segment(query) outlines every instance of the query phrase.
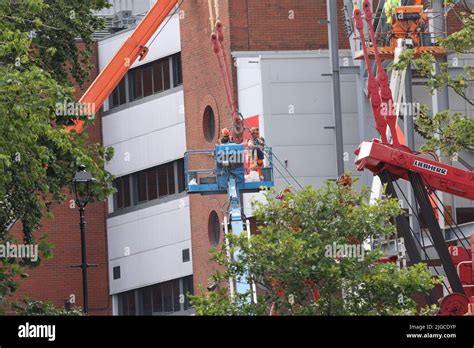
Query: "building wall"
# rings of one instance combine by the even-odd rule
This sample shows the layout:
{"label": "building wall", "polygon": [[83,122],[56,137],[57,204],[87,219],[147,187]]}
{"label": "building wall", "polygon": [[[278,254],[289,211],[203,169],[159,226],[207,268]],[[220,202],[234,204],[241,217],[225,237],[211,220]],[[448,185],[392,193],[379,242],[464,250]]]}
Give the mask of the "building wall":
{"label": "building wall", "polygon": [[[182,253],[183,249],[191,249],[189,210],[189,198],[184,197],[126,214],[110,218],[107,222],[110,273],[111,294],[114,294],[190,275],[192,275],[192,262],[183,262]],[[113,279],[113,268],[120,266],[121,279]]]}
{"label": "building wall", "polygon": [[132,173],[181,158],[186,150],[186,144],[183,106],[184,105],[182,87],[169,90],[162,95],[154,95],[139,101],[138,105],[129,106],[119,111],[111,113],[103,117],[104,131],[104,146],[113,146],[115,153],[114,157],[106,168],[116,176],[121,176]]}
{"label": "building wall", "polygon": [[[169,21],[161,32],[158,39],[153,42],[149,47],[149,51],[146,57],[141,61],[137,60],[130,68],[131,69],[148,63],[163,57],[171,55],[180,51],[181,49],[181,39],[179,33],[179,16],[175,14]],[[128,29],[103,39],[98,42],[99,53],[99,69],[102,70],[113,57],[117,51],[126,40],[132,33],[134,29]],[[108,110],[107,104],[104,110]],[[160,28],[157,32],[162,29]]]}
{"label": "building wall", "polygon": [[[232,51],[264,51],[287,50],[316,50],[328,48],[327,0],[282,0],[278,1],[272,0],[234,0],[229,3]],[[341,48],[349,48],[349,43],[344,34],[342,16],[340,11],[338,20],[339,28],[339,39]],[[343,8],[343,0],[337,0],[338,10]]]}
{"label": "building wall", "polygon": [[[226,104],[225,93],[220,77],[216,58],[212,48],[210,39],[211,31],[209,21],[208,2],[203,0],[185,1],[182,7],[184,17],[181,21],[181,35],[184,93],[187,150],[213,149],[213,147],[221,128],[231,126],[229,111]],[[221,222],[223,217],[222,208],[227,201],[227,195],[198,196],[194,195],[190,197],[193,271],[195,291],[199,293],[199,285],[207,286],[209,275],[216,269],[216,265],[209,261],[211,244],[208,235],[209,214],[214,210],[218,213]],[[211,141],[207,141],[204,135],[203,118],[204,111],[207,106],[212,106],[215,116],[215,138]],[[226,38],[225,45],[229,53],[229,23],[228,0],[220,1],[220,18],[224,25]],[[209,159],[208,164],[209,168],[213,168],[213,161]]]}
{"label": "building wall", "polygon": [[[337,176],[335,156],[335,136],[332,97],[332,86],[331,77],[326,75],[331,71],[328,51],[286,51],[276,52],[247,53],[247,55],[259,55],[261,68],[255,63],[251,64],[253,68],[261,70],[263,110],[260,125],[266,143],[273,148],[274,154],[282,163],[275,162],[281,173],[275,172],[277,189],[289,185],[281,176],[289,177],[288,173],[283,169],[284,164],[302,186],[311,185],[318,187],[326,181]],[[341,82],[344,144],[347,155],[346,170],[356,174],[353,152],[360,143],[357,124],[357,108],[355,75],[341,75]],[[241,81],[239,72],[239,105],[243,109],[249,109],[254,100],[245,98],[250,95],[240,88]],[[239,58],[238,72],[243,65],[241,61],[255,58]],[[351,52],[341,52],[341,60]],[[242,52],[237,55],[246,55]]]}
{"label": "building wall", "polygon": [[[187,276],[193,275],[192,261],[183,262],[183,250],[191,248],[191,236],[189,199],[182,193],[140,204],[122,211],[114,211],[112,196],[109,200],[109,213],[107,221],[110,281],[114,302],[118,302],[115,295],[128,291]],[[107,165],[107,169],[117,177],[134,173],[183,158],[186,149],[184,100],[182,85],[111,109],[107,101],[104,106],[105,111],[103,121],[104,146],[113,147],[115,152],[113,160]],[[157,30],[161,32],[155,43],[149,46],[150,51],[144,60],[133,65],[131,69],[180,52],[181,48],[179,16],[174,15],[166,25]],[[102,70],[132,31],[127,30],[99,41],[99,65]],[[113,269],[120,266],[120,277],[114,280]],[[114,314],[117,314],[118,303],[114,307]]]}

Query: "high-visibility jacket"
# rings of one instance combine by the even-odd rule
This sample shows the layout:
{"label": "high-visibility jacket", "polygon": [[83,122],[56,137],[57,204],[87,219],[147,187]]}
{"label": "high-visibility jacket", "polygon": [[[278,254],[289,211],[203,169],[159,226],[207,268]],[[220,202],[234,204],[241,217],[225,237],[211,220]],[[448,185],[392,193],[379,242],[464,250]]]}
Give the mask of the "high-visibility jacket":
{"label": "high-visibility jacket", "polygon": [[387,19],[387,23],[391,25],[393,16],[396,15],[396,8],[398,5],[399,1],[397,0],[387,0],[384,6],[385,14]]}

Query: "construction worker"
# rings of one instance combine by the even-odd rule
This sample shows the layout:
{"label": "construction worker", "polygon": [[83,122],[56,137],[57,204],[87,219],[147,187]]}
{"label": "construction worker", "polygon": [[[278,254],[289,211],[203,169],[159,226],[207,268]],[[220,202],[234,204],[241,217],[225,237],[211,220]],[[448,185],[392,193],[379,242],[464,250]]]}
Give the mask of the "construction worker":
{"label": "construction worker", "polygon": [[393,20],[393,18],[396,14],[396,7],[398,6],[399,2],[398,0],[387,0],[384,6],[384,9],[387,20],[387,24],[391,25]]}
{"label": "construction worker", "polygon": [[258,165],[254,163],[255,164],[251,164],[249,172],[246,176],[245,174],[245,182],[258,182],[262,180],[263,178],[261,174],[261,170],[258,166]]}
{"label": "construction worker", "polygon": [[250,149],[251,153],[251,158],[254,163],[258,163],[256,164],[260,167],[264,166],[263,165],[264,155],[264,151],[265,143],[263,138],[259,136],[259,129],[255,127],[254,127],[250,129],[250,134],[251,136],[248,142],[248,148]]}
{"label": "construction worker", "polygon": [[221,137],[218,141],[218,144],[222,144],[231,143],[233,142],[231,137],[231,133],[229,129],[227,128],[223,128],[221,132]]}

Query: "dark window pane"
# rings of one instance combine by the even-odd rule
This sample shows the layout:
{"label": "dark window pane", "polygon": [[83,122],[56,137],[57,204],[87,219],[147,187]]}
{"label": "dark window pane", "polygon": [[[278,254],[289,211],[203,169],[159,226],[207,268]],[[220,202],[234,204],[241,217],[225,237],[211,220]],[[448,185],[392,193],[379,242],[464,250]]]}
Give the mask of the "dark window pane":
{"label": "dark window pane", "polygon": [[124,205],[123,196],[123,182],[122,178],[119,178],[114,181],[114,186],[117,191],[115,194],[116,209],[122,209]]}
{"label": "dark window pane", "polygon": [[167,57],[163,62],[163,74],[164,80],[164,90],[167,90],[171,88],[171,82],[170,69],[169,60]]}
{"label": "dark window pane", "polygon": [[168,194],[175,194],[175,187],[174,168],[174,163],[170,163],[172,164],[167,165],[168,169]]}
{"label": "dark window pane", "polygon": [[161,61],[158,61],[153,64],[153,69],[154,89],[154,93],[158,93],[163,91],[163,76],[162,65]]}
{"label": "dark window pane", "polygon": [[131,206],[131,201],[130,182],[130,176],[128,175],[122,178],[123,192],[123,208]]}
{"label": "dark window pane", "polygon": [[143,314],[146,315],[151,315],[153,310],[152,305],[152,289],[151,287],[147,287],[142,289],[142,300]]}
{"label": "dark window pane", "polygon": [[136,314],[135,305],[135,293],[134,291],[130,291],[127,296],[128,298],[128,315],[134,315]]}
{"label": "dark window pane", "polygon": [[125,76],[121,81],[118,87],[119,87],[119,105],[122,105],[126,103],[126,81]]}
{"label": "dark window pane", "polygon": [[120,266],[117,266],[113,268],[113,278],[114,280],[119,279],[120,279],[121,275],[121,274],[120,270],[121,272]]}
{"label": "dark window pane", "polygon": [[125,307],[124,295],[123,294],[119,294],[118,297],[119,315],[125,315],[126,308]]}
{"label": "dark window pane", "polygon": [[137,180],[137,193],[138,203],[143,202],[147,200],[147,193],[146,178],[147,180],[146,172],[140,172],[136,174]]}
{"label": "dark window pane", "polygon": [[118,85],[114,90],[112,93],[110,101],[110,108],[113,108],[122,105],[126,103],[126,97],[125,78],[123,78]]}
{"label": "dark window pane", "polygon": [[131,99],[134,100],[141,98],[143,96],[142,85],[142,77],[141,73],[142,73],[141,69],[136,69],[130,72],[130,84],[132,91],[131,95]]}
{"label": "dark window pane", "polygon": [[136,315],[135,304],[135,291],[132,290],[118,295],[119,303],[119,315]]}
{"label": "dark window pane", "polygon": [[179,193],[184,191],[185,189],[185,180],[184,165],[184,161],[185,160],[181,159],[177,161],[177,169],[178,187],[178,191]]}
{"label": "dark window pane", "polygon": [[192,276],[188,276],[188,277],[183,278],[183,293],[185,296],[184,310],[186,310],[191,307],[191,305],[187,295],[190,294],[194,294],[193,289],[193,280]]}
{"label": "dark window pane", "polygon": [[159,193],[159,197],[168,195],[168,178],[167,169],[166,165],[163,165],[157,168],[158,174],[158,179]]}
{"label": "dark window pane", "polygon": [[176,312],[181,310],[180,303],[180,297],[181,293],[180,292],[180,288],[179,284],[180,280],[178,279],[172,281],[173,289],[173,311]]}
{"label": "dark window pane", "polygon": [[[183,263],[185,262],[189,262],[190,260],[190,250],[188,247],[187,249],[183,249],[182,252],[182,259]],[[114,271],[115,273],[115,268]]]}
{"label": "dark window pane", "polygon": [[163,298],[164,312],[166,313],[173,312],[173,289],[172,282],[167,282],[162,284]]}
{"label": "dark window pane", "polygon": [[148,196],[148,200],[152,200],[157,198],[158,197],[157,176],[156,168],[152,168],[148,170],[147,171],[147,182],[148,188],[147,186]]}
{"label": "dark window pane", "polygon": [[150,65],[143,68],[142,68],[143,88],[143,93],[144,97],[148,96],[153,94],[153,70],[151,65]]}
{"label": "dark window pane", "polygon": [[174,83],[174,87],[176,87],[182,84],[183,83],[182,76],[182,70],[181,57],[181,53],[179,53],[173,56],[173,63]]}
{"label": "dark window pane", "polygon": [[153,305],[153,312],[155,313],[159,313],[163,312],[162,299],[162,288],[161,284],[159,284],[152,287]]}
{"label": "dark window pane", "polygon": [[112,98],[110,108],[113,108],[119,105],[120,105],[119,96],[119,86],[115,88],[112,93]]}

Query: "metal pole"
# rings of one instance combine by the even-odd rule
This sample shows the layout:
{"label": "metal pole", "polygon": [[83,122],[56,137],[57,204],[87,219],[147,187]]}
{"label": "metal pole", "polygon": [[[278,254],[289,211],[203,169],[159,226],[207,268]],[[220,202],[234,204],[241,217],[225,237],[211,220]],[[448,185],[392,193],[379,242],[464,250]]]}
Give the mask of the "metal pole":
{"label": "metal pole", "polygon": [[82,204],[80,207],[80,222],[81,244],[81,267],[82,271],[83,301],[83,313],[86,314],[88,313],[88,295],[87,274],[87,270],[88,266],[87,262],[86,243],[85,229],[86,225],[85,218],[85,208]]}
{"label": "metal pole", "polygon": [[[444,12],[444,5],[442,0],[436,0],[432,2],[433,13],[433,17],[430,29],[430,31],[435,31],[440,32],[444,39],[446,28],[446,17],[440,14]],[[440,112],[450,109],[449,96],[449,87],[446,85],[437,89],[433,95],[432,100],[433,107],[432,108],[433,115]],[[452,206],[452,213],[449,215],[455,216],[455,200],[453,196],[440,192],[439,197],[445,206]],[[447,55],[442,55],[438,60],[434,67],[436,73],[440,71],[440,65],[448,62]],[[452,164],[450,158],[444,156],[439,150],[437,153],[440,158],[440,161],[445,163]],[[444,228],[449,221],[445,221],[442,213],[439,219],[441,227]],[[445,216],[448,212],[444,212]]]}
{"label": "metal pole", "polygon": [[[399,108],[403,111],[404,120],[404,124],[407,146],[414,151],[416,150],[415,135],[414,120],[413,89],[411,64],[408,64],[405,75],[405,86],[404,101],[405,107]],[[417,239],[421,241],[422,236],[421,233],[420,225],[416,216],[418,211],[412,211],[409,217],[410,225]],[[409,205],[416,210],[418,210],[418,204],[411,184],[407,181],[407,196]]]}
{"label": "metal pole", "polygon": [[336,147],[337,169],[338,176],[343,175],[344,173],[344,157],[343,138],[342,121],[341,98],[340,78],[338,34],[336,1],[332,0],[327,0],[328,18],[328,31],[330,50],[332,72],[333,92],[333,98],[335,122],[336,140]]}
{"label": "metal pole", "polygon": [[409,179],[415,191],[416,197],[419,202],[422,215],[425,220],[433,241],[433,245],[438,254],[451,288],[453,292],[464,294],[464,289],[450,254],[444,237],[433,209],[424,183],[422,177],[419,173],[409,172]]}
{"label": "metal pole", "polygon": [[[410,230],[408,223],[403,214],[395,217],[395,222],[397,230],[398,236],[403,238],[409,260],[408,265],[416,264],[422,262],[422,260],[418,246],[416,245],[416,241]],[[387,170],[383,170],[379,175],[382,182],[387,185],[386,188],[386,193],[393,198],[398,199],[398,196],[395,188],[393,184],[393,180],[390,174]],[[425,297],[426,302],[429,304],[433,304],[437,303],[436,298],[432,290]]]}

